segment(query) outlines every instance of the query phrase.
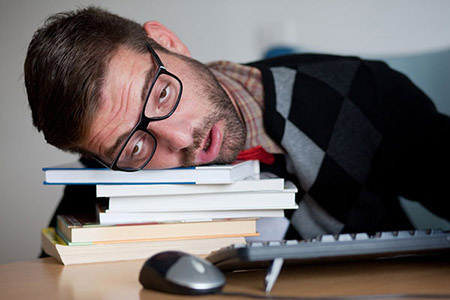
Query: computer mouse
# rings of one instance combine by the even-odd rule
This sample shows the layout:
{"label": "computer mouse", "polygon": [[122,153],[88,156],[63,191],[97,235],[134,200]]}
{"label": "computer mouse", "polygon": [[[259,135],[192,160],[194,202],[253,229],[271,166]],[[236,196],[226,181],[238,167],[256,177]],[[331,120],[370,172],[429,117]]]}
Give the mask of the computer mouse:
{"label": "computer mouse", "polygon": [[209,262],[201,258],[179,251],[165,251],[156,254],[149,258],[144,264],[140,272],[139,279],[144,288],[175,294],[192,295],[213,294],[221,291],[226,282],[225,277],[219,269]]}

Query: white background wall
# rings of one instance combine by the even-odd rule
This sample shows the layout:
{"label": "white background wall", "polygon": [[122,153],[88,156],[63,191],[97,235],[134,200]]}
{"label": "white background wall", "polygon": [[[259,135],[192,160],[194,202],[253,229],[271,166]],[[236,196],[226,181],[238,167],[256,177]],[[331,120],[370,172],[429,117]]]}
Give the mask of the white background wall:
{"label": "white background wall", "polygon": [[[28,43],[36,29],[49,14],[90,4],[96,4],[141,23],[150,19],[157,19],[176,32],[192,51],[192,55],[203,62],[220,59],[246,62],[260,58],[265,47],[273,42],[285,42],[305,51],[329,52],[341,54],[352,54],[370,57],[386,57],[410,55],[414,58],[429,52],[440,52],[450,49],[450,1],[442,0],[391,0],[375,1],[349,0],[345,1],[257,0],[164,0],[96,1],[44,0],[1,0],[0,15],[0,167],[0,263],[34,259],[40,251],[40,229],[45,227],[62,193],[62,187],[42,185],[43,177],[41,167],[76,160],[75,156],[63,153],[45,144],[41,135],[32,127],[23,81],[23,63]],[[450,57],[443,55],[448,61],[431,65],[423,59],[419,69],[412,69],[418,77],[424,72],[432,72],[439,67],[447,74]],[[450,114],[449,93],[441,91],[438,107]],[[432,80],[430,84],[447,89],[449,76],[438,81]],[[393,62],[408,69],[411,64],[394,58]],[[434,92],[425,85],[424,90],[432,96]]]}

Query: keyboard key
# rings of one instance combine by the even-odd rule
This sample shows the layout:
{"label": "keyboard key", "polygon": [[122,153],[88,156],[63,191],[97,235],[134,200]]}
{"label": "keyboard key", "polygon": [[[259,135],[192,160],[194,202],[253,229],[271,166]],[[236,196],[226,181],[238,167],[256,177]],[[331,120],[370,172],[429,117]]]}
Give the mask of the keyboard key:
{"label": "keyboard key", "polygon": [[369,235],[366,233],[357,233],[355,236],[355,240],[367,240],[369,239]]}
{"label": "keyboard key", "polygon": [[414,231],[408,231],[404,230],[406,231],[399,231],[397,236],[400,238],[407,238],[411,237],[414,233]]}
{"label": "keyboard key", "polygon": [[414,235],[414,236],[421,237],[428,236],[430,233],[430,231],[426,230],[416,230],[415,234]]}
{"label": "keyboard key", "polygon": [[323,235],[321,239],[321,242],[335,242],[336,240],[334,235]]}
{"label": "keyboard key", "polygon": [[338,237],[338,241],[353,241],[353,238],[351,234],[340,234]]}
{"label": "keyboard key", "polygon": [[383,239],[391,239],[397,237],[392,233],[394,232],[381,232],[380,238]]}
{"label": "keyboard key", "polygon": [[289,246],[290,245],[296,245],[300,242],[299,241],[295,240],[287,240],[285,244]]}

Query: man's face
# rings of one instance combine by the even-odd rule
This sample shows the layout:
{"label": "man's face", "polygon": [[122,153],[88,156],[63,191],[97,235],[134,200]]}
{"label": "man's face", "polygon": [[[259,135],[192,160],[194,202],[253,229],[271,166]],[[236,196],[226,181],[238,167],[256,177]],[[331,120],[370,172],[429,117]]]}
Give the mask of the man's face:
{"label": "man's face", "polygon": [[[166,168],[199,165],[213,163],[228,163],[234,160],[244,144],[246,131],[230,99],[206,67],[198,62],[186,57],[168,53],[158,53],[167,69],[179,77],[183,84],[183,90],[178,108],[170,118],[161,121],[151,122],[147,128],[155,135],[157,142],[156,152],[146,168]],[[147,94],[149,86],[144,87],[145,78],[148,72],[156,69],[156,65],[150,54],[141,54],[121,47],[111,59],[108,65],[99,108],[86,138],[81,147],[95,154],[105,162],[111,162],[119,150],[121,145],[117,143],[118,139],[129,134],[137,122],[143,107],[143,95]]]}

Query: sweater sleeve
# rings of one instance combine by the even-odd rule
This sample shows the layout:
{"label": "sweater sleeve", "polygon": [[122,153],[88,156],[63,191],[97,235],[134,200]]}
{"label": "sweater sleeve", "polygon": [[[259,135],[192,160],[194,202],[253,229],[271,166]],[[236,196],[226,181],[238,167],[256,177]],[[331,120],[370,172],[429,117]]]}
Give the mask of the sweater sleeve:
{"label": "sweater sleeve", "polygon": [[430,99],[404,75],[389,68],[386,64],[378,62],[366,62],[377,83],[380,113],[378,122],[383,133],[383,140],[377,152],[373,165],[373,174],[384,189],[389,189],[399,195],[411,200],[419,201],[426,207],[436,214],[450,220],[450,191],[448,187],[450,176],[448,172],[450,168],[450,118],[438,112]]}

